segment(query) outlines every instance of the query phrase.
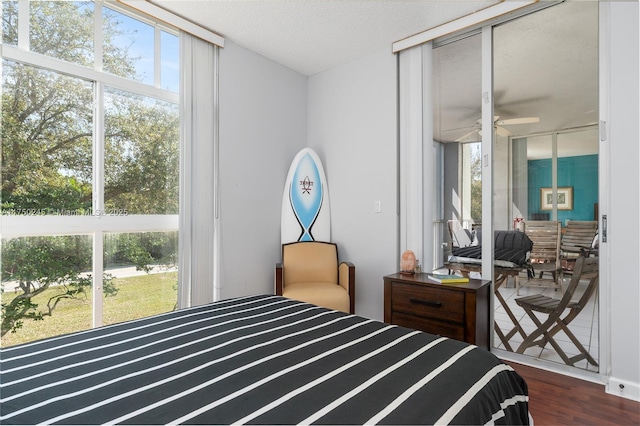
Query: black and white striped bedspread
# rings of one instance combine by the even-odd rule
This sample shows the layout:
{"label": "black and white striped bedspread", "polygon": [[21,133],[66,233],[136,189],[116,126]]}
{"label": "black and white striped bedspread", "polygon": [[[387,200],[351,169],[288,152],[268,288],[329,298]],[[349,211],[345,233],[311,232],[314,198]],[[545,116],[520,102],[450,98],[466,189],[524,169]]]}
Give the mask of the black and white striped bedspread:
{"label": "black and white striped bedspread", "polygon": [[218,302],[148,318],[8,348],[1,350],[0,424],[232,424],[309,424],[445,424],[528,423],[528,400],[526,384],[512,369],[485,350],[456,341],[314,306],[275,296],[254,296]]}

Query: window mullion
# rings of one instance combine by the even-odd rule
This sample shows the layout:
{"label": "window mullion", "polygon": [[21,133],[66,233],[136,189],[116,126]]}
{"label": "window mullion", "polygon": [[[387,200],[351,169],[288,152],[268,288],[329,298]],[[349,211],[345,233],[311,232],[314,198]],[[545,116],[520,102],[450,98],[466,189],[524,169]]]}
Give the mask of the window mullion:
{"label": "window mullion", "polygon": [[154,87],[150,85],[121,77],[83,66],[62,61],[56,58],[50,57],[36,53],[27,51],[8,45],[3,45],[2,55],[4,59],[8,59],[64,74],[75,76],[82,79],[90,81],[100,81],[111,87],[173,103],[178,103],[179,97],[178,93]]}
{"label": "window mullion", "polygon": [[18,3],[18,48],[25,50],[30,50],[30,42],[29,31],[30,33],[29,0],[20,0]]}
{"label": "window mullion", "polygon": [[159,27],[155,27],[154,32],[154,86],[157,88],[161,88],[161,42],[161,31]]}
{"label": "window mullion", "polygon": [[[96,220],[100,220],[100,216],[104,211],[104,173],[105,139],[104,135],[105,127],[104,98],[104,84],[97,81],[94,85],[94,115],[93,156],[92,207]],[[102,326],[103,298],[102,300],[103,276],[103,253],[104,249],[103,238],[103,233],[100,229],[93,233],[93,298],[93,327]]]}
{"label": "window mullion", "polygon": [[104,93],[104,84],[100,82],[94,82],[94,124],[93,147],[93,179],[92,190],[93,194],[92,201],[92,206],[94,214],[99,215],[104,211],[104,157],[105,141],[104,134],[105,130]]}
{"label": "window mullion", "polygon": [[104,234],[101,230],[93,234],[93,258],[92,263],[93,275],[92,298],[92,327],[99,327],[103,325],[103,273],[104,269],[103,260],[104,242],[103,244]]}
{"label": "window mullion", "polygon": [[94,67],[96,70],[103,71],[103,37],[102,12],[103,8],[100,4],[96,3],[94,10]]}

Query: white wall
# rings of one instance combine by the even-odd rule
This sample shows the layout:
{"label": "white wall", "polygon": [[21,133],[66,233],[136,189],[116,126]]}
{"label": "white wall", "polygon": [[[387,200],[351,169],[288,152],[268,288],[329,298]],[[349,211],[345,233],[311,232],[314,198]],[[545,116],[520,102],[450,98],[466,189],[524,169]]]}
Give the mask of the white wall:
{"label": "white wall", "polygon": [[[316,151],[323,162],[327,176],[332,212],[332,240],[338,244],[340,259],[353,262],[356,267],[356,314],[383,320],[383,276],[398,270],[397,235],[397,163],[396,106],[396,59],[389,49],[315,75],[308,79],[308,145]],[[381,201],[381,213],[374,213],[374,201]]]}
{"label": "white wall", "polygon": [[280,219],[283,188],[290,162],[298,151],[306,146],[307,114],[307,77],[230,42],[226,41],[225,48],[221,50],[219,67],[220,81],[219,96],[220,106],[221,276],[221,297],[226,298],[250,294],[273,293],[275,264],[281,258],[280,233]]}
{"label": "white wall", "polygon": [[[634,397],[640,401],[640,273],[638,243],[640,239],[640,175],[638,166],[640,162],[639,99],[639,8],[637,2],[610,2],[611,19],[609,29],[611,37],[609,41],[610,65],[609,91],[610,96],[608,124],[609,130],[609,187],[607,193],[600,195],[610,197],[610,208],[608,214],[608,242],[610,250],[610,305],[602,308],[608,311],[611,321],[611,379],[608,392]],[[625,385],[622,390],[619,385]]]}

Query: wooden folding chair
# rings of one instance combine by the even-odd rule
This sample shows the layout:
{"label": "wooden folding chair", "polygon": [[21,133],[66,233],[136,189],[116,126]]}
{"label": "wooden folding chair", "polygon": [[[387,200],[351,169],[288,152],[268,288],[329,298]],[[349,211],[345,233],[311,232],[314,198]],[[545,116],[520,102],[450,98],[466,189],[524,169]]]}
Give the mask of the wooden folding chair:
{"label": "wooden folding chair", "polygon": [[561,278],[562,283],[564,279],[564,275],[571,275],[574,268],[576,259],[580,256],[587,257],[593,254],[597,257],[597,252],[593,247],[594,241],[596,237],[598,229],[598,221],[575,221],[569,220],[562,234],[560,246]]}
{"label": "wooden folding chair", "polygon": [[[550,287],[562,290],[562,284],[559,278],[561,269],[560,258],[561,223],[558,221],[526,221],[524,226],[525,232],[533,243],[528,264],[529,275],[527,280],[516,279],[516,294],[519,295],[519,291],[521,286]],[[551,274],[550,278],[544,277],[545,273]]]}
{"label": "wooden folding chair", "polygon": [[[529,347],[536,346],[543,348],[549,343],[566,363],[570,366],[585,358],[591,365],[598,366],[595,360],[575,336],[568,327],[571,321],[580,313],[596,290],[598,283],[598,257],[579,257],[576,261],[575,268],[569,285],[561,299],[557,299],[541,295],[533,295],[515,299],[516,303],[521,306],[536,325],[537,329],[527,336],[515,352],[522,353]],[[562,330],[580,352],[578,355],[569,358],[553,337]],[[577,296],[576,291],[581,280],[589,279],[588,285],[577,301],[572,301]],[[543,322],[536,316],[535,311],[548,315],[547,319]],[[564,317],[562,316],[568,308],[569,312]]]}

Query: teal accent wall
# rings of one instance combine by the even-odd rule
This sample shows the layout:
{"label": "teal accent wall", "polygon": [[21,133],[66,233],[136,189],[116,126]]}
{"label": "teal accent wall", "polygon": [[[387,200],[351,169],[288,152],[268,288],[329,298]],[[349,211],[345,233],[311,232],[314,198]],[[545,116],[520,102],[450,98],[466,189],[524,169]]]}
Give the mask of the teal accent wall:
{"label": "teal accent wall", "polygon": [[[558,158],[558,187],[573,187],[573,210],[558,210],[558,219],[566,226],[566,220],[594,220],[594,204],[598,202],[598,155],[587,155],[583,156],[567,157]],[[529,213],[548,212],[551,219],[551,210],[540,210],[540,188],[547,188],[552,186],[552,177],[551,159],[528,160],[528,201]]]}

